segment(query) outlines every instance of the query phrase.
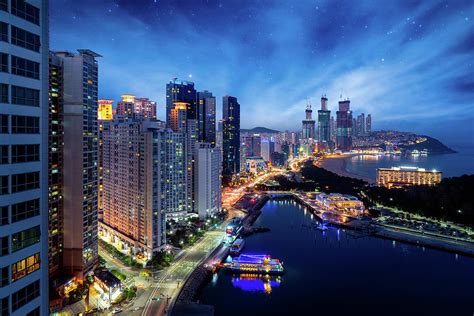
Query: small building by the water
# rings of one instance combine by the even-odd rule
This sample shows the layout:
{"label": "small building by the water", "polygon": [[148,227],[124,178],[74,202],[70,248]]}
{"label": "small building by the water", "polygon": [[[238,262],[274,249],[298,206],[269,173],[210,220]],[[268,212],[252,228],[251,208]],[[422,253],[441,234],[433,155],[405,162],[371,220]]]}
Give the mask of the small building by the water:
{"label": "small building by the water", "polygon": [[389,188],[397,188],[406,186],[423,185],[435,185],[441,182],[442,176],[442,172],[435,170],[427,170],[423,168],[400,166],[402,167],[382,168],[377,168],[377,186],[383,186]]}
{"label": "small building by the water", "polygon": [[328,211],[333,211],[343,213],[351,213],[351,215],[357,216],[362,215],[365,209],[363,202],[356,197],[351,195],[347,195],[338,193],[324,194],[326,193],[320,193],[315,195],[315,199],[319,206]]}
{"label": "small building by the water", "polygon": [[105,269],[101,270],[96,270],[94,273],[95,284],[99,286],[95,288],[107,296],[106,298],[111,304],[122,292],[122,282],[114,275],[109,271]]}

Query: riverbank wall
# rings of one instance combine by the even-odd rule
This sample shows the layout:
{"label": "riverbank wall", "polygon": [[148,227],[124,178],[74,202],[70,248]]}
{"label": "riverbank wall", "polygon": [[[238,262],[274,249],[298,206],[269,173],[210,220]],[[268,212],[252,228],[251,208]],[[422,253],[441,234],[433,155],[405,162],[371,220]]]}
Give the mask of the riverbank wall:
{"label": "riverbank wall", "polygon": [[[216,261],[221,262],[228,254],[228,248],[221,244],[220,246],[215,249],[203,260],[200,263],[184,282],[175,301],[174,301],[169,314],[174,316],[185,315],[189,312],[194,311],[201,313],[203,313],[198,315],[213,315],[214,313],[212,306],[201,305],[197,303],[197,298],[204,287],[211,281],[213,273],[209,267],[205,267],[204,262],[212,258]],[[259,197],[255,204],[245,210],[247,213],[243,220],[244,229],[245,231],[245,227],[251,228],[253,224],[261,213],[261,209],[271,197],[265,194]]]}
{"label": "riverbank wall", "polygon": [[470,244],[466,242],[459,242],[455,240],[444,240],[431,236],[423,235],[418,233],[415,235],[409,233],[401,230],[390,229],[383,227],[374,234],[375,237],[392,240],[433,249],[439,250],[447,252],[470,257],[474,257],[474,243]]}
{"label": "riverbank wall", "polygon": [[209,268],[204,265],[204,262],[212,258],[218,261],[222,261],[228,254],[228,249],[222,244],[215,249],[204,259],[197,266],[184,282],[175,301],[170,309],[169,315],[175,316],[186,315],[192,312],[199,312],[199,315],[214,315],[214,308],[211,306],[198,304],[197,301],[199,294],[202,290],[210,281],[213,273]]}

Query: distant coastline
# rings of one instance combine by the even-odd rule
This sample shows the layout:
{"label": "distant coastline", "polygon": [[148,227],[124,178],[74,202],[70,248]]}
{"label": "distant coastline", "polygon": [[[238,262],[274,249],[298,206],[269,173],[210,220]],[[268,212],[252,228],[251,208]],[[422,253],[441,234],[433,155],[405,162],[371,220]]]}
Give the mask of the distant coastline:
{"label": "distant coastline", "polygon": [[328,157],[323,158],[318,164],[318,166],[341,176],[359,179],[370,183],[371,184],[375,183],[375,179],[367,177],[351,172],[347,171],[347,159],[356,156],[360,154],[342,154],[340,155],[332,155]]}

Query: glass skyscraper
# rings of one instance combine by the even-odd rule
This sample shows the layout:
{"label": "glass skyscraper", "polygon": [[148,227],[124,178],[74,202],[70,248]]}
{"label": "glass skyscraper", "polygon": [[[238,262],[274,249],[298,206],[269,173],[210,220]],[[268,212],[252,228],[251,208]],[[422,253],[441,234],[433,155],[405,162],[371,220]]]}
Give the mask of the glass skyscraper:
{"label": "glass skyscraper", "polygon": [[327,107],[327,102],[328,100],[326,96],[321,96],[321,108],[318,112],[318,147],[320,151],[329,149],[330,135],[330,112]]}
{"label": "glass skyscraper", "polygon": [[240,105],[237,101],[237,98],[232,96],[223,96],[223,149],[223,176],[231,176],[240,173]]}
{"label": "glass skyscraper", "polygon": [[210,143],[214,148],[216,145],[216,99],[210,91],[205,90],[197,93],[198,99],[198,134],[199,132],[198,141],[201,142],[205,142]]}
{"label": "glass skyscraper", "polygon": [[169,128],[171,120],[170,121],[171,112],[176,102],[182,102],[187,103],[187,119],[197,119],[197,93],[194,87],[194,83],[186,81],[179,80],[175,78],[166,85],[166,123]]}
{"label": "glass skyscraper", "polygon": [[337,136],[336,134],[337,149],[343,152],[347,152],[352,150],[352,131],[353,123],[352,112],[350,109],[350,100],[344,100],[339,102],[339,111],[336,112],[336,124],[337,132],[336,130]]}

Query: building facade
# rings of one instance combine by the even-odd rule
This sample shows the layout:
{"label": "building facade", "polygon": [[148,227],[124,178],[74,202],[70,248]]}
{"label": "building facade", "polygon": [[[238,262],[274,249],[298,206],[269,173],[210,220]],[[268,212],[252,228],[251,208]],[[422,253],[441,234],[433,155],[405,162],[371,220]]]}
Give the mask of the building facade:
{"label": "building facade", "polygon": [[316,136],[315,131],[315,120],[312,119],[312,112],[311,105],[308,103],[307,107],[305,111],[306,115],[305,119],[302,122],[302,138],[305,139],[310,139],[314,140]]}
{"label": "building facade", "polygon": [[49,236],[49,274],[50,280],[54,279],[59,276],[62,269],[63,241],[63,145],[64,141],[63,136],[63,113],[64,109],[63,98],[63,64],[60,58],[51,53],[49,61],[49,101],[48,144],[49,149],[48,174],[48,180]]}
{"label": "building facade", "polygon": [[74,276],[78,282],[82,281],[86,275],[93,271],[98,262],[98,245],[97,241],[98,225],[98,157],[99,153],[98,104],[98,63],[96,58],[101,56],[87,49],[79,49],[78,53],[62,52],[55,52],[54,55],[61,59],[63,65],[64,107],[63,116],[64,120],[63,173],[63,213],[64,217],[63,236],[64,245],[63,258],[63,273]]}
{"label": "building facade", "polygon": [[377,168],[377,186],[383,186],[389,188],[397,188],[406,186],[423,185],[435,185],[442,181],[442,172],[434,170],[427,170],[423,168],[400,166],[402,167],[382,168]]}
{"label": "building facade", "polygon": [[195,150],[194,174],[195,188],[194,194],[195,206],[195,210],[199,216],[199,218],[203,220],[221,211],[222,204],[221,199],[221,184],[220,171],[221,152],[220,148],[214,147],[209,143],[197,143]]}
{"label": "building facade", "polygon": [[98,120],[101,121],[108,121],[113,119],[113,100],[108,100],[104,99],[102,100],[98,100]]}
{"label": "building facade", "polygon": [[135,97],[134,101],[135,109],[135,113],[143,117],[144,118],[156,119],[156,102],[152,101],[148,98],[139,98]]}
{"label": "building facade", "polygon": [[198,142],[205,142],[210,143],[214,148],[216,145],[216,99],[210,91],[205,90],[197,93],[198,103]]}
{"label": "building facade", "polygon": [[3,0],[0,4],[0,142],[0,280],[0,315],[48,315],[48,164],[48,133],[49,119],[48,84],[49,70],[48,0],[17,1]]}
{"label": "building facade", "polygon": [[245,157],[250,157],[261,156],[261,149],[262,137],[258,134],[246,134],[241,137],[242,139],[242,144],[244,145],[245,149]]}
{"label": "building facade", "polygon": [[228,176],[237,175],[240,171],[240,105],[238,102],[236,97],[230,96],[223,96],[223,162],[223,175]]}
{"label": "building facade", "polygon": [[371,133],[372,129],[372,125],[371,114],[368,114],[366,120],[366,133],[369,134]]}
{"label": "building facade", "polygon": [[166,121],[168,128],[171,121],[170,117],[171,112],[176,102],[183,102],[187,104],[187,119],[197,119],[197,93],[194,87],[194,82],[183,81],[175,78],[166,85]]}
{"label": "building facade", "polygon": [[352,150],[352,129],[353,125],[352,112],[350,109],[350,100],[345,100],[343,101],[339,101],[339,109],[336,113],[336,139],[337,149],[343,152],[348,152]]}
{"label": "building facade", "polygon": [[318,151],[326,151],[330,149],[331,136],[330,117],[330,113],[331,113],[328,109],[327,104],[328,100],[326,96],[321,96],[321,108],[318,112]]}
{"label": "building facade", "polygon": [[[153,253],[159,250],[165,243],[165,213],[167,209],[167,201],[162,199],[161,191],[165,192],[173,189],[172,187],[176,182],[168,182],[177,178],[161,177],[166,171],[169,155],[175,155],[172,151],[169,135],[171,131],[164,129],[164,123],[158,121],[135,119],[128,119],[124,120],[116,120],[106,123],[102,132],[103,150],[103,216],[100,225],[101,233],[105,233],[114,241],[118,242],[123,250],[129,251],[131,255],[143,254],[146,258],[150,259]],[[180,193],[170,197],[174,199],[179,198]]]}
{"label": "building facade", "polygon": [[117,103],[117,107],[114,113],[123,117],[124,118],[132,118],[138,116],[144,118],[148,118],[152,119],[156,118],[156,102],[152,101],[148,98],[139,98],[133,95],[127,94],[121,96],[121,101]]}
{"label": "building facade", "polygon": [[273,153],[275,150],[275,142],[271,139],[265,139],[261,141],[261,154],[260,156],[267,162],[271,162],[271,158]]}

